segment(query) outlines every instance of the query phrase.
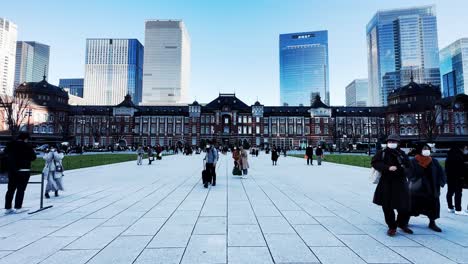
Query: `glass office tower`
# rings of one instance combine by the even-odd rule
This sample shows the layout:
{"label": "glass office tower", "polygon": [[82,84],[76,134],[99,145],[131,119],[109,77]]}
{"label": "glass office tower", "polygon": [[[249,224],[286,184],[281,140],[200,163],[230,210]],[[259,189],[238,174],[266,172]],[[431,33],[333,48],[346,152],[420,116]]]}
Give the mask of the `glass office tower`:
{"label": "glass office tower", "polygon": [[114,105],[120,103],[127,94],[131,94],[133,102],[137,104],[141,102],[142,96],[143,55],[144,51],[142,44],[136,39],[87,39],[86,48],[85,74],[84,81],[83,96],[86,104],[95,105]]}
{"label": "glass office tower", "polygon": [[463,38],[456,41],[440,51],[440,68],[442,80],[442,93],[444,97],[454,96],[458,94],[468,94],[468,82],[465,86],[465,81],[468,81],[468,38]]}
{"label": "glass office tower", "polygon": [[0,94],[13,95],[14,87],[16,51],[17,31],[17,27],[15,24],[8,20],[0,17]]}
{"label": "glass office tower", "polygon": [[439,57],[436,14],[434,6],[420,7],[382,11],[376,13],[367,26],[368,71],[369,81],[369,93],[368,97],[370,106],[378,106],[387,105],[387,95],[393,90],[409,83],[412,74],[416,82],[425,83],[431,83],[435,85],[440,85]]}
{"label": "glass office tower", "polygon": [[325,103],[329,105],[329,76],[328,53],[328,31],[317,31],[315,32],[310,32],[283,34],[280,35],[279,44],[280,70],[280,101],[281,105],[309,105],[318,93]]}
{"label": "glass office tower", "polygon": [[68,78],[66,79],[60,79],[59,82],[59,87],[60,87],[64,89],[68,89],[70,94],[83,98],[84,79],[82,78]]}
{"label": "glass office tower", "polygon": [[346,106],[355,106],[362,107],[367,106],[368,86],[368,80],[366,79],[355,79],[347,86],[346,87]]}
{"label": "glass office tower", "polygon": [[42,80],[44,76],[48,76],[49,63],[50,53],[50,46],[38,42],[32,41],[18,41],[16,44],[16,55],[15,78],[15,87],[24,82],[37,82]]}

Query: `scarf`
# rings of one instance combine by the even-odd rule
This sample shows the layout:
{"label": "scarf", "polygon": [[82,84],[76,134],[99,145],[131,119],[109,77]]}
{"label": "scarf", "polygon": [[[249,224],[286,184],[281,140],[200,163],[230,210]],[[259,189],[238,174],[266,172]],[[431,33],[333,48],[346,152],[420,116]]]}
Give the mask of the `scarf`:
{"label": "scarf", "polygon": [[431,164],[432,160],[433,159],[429,156],[425,157],[427,156],[419,155],[419,154],[415,156],[415,158],[418,163],[421,167],[426,168]]}

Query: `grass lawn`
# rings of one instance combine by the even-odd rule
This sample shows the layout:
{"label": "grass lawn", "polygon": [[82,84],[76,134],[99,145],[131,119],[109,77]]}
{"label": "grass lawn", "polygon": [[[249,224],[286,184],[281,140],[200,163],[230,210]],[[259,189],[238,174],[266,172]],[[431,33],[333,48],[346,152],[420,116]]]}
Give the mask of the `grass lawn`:
{"label": "grass lawn", "polygon": [[[325,155],[324,161],[341,164],[356,166],[360,167],[371,168],[371,160],[373,156],[359,155],[346,155],[328,154],[330,155]],[[300,158],[304,158],[304,155],[290,155],[292,156]],[[445,164],[445,161],[439,161],[440,164],[443,168]],[[315,155],[313,159],[316,159]]]}
{"label": "grass lawn", "polygon": [[[137,154],[97,154],[95,155],[83,155],[65,156],[63,160],[63,166],[65,170],[77,169],[82,168],[97,166],[123,162],[137,160]],[[33,162],[32,166],[32,170],[37,171],[42,171],[44,166],[45,162],[42,157],[38,157],[38,159]]]}
{"label": "grass lawn", "polygon": [[[325,155],[323,160],[327,162],[357,166],[362,167],[369,168],[371,167],[370,163],[372,158],[372,156],[359,155],[344,155],[328,154],[330,155]],[[304,158],[304,155],[291,155],[300,158]],[[314,155],[314,160],[316,160],[316,158]]]}

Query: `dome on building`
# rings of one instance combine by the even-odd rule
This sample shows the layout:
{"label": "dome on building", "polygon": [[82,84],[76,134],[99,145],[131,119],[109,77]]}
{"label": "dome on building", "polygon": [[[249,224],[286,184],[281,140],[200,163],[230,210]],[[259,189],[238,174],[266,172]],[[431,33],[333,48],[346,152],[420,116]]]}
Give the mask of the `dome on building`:
{"label": "dome on building", "polygon": [[53,95],[63,97],[68,99],[68,94],[64,89],[57,86],[51,84],[46,81],[46,77],[44,76],[43,80],[39,82],[25,82],[21,84],[15,89],[15,93],[27,93],[42,94]]}

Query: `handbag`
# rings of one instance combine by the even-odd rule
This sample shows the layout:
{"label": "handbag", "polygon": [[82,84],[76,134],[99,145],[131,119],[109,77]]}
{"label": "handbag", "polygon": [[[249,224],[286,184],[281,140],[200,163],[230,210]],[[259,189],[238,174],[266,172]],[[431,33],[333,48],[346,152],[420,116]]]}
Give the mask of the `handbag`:
{"label": "handbag", "polygon": [[422,183],[422,178],[420,178],[413,181],[409,181],[409,188],[410,192],[415,193],[419,193],[417,192],[421,191],[423,182]]}
{"label": "handbag", "polygon": [[370,178],[370,182],[374,184],[378,184],[380,180],[381,176],[382,175],[380,171],[379,171],[374,168],[372,168]]}
{"label": "handbag", "polygon": [[233,169],[232,174],[236,176],[238,176],[242,175],[242,172],[238,166],[235,166]]}
{"label": "handbag", "polygon": [[54,159],[55,172],[58,172],[63,173],[63,167],[60,162],[58,164]]}

